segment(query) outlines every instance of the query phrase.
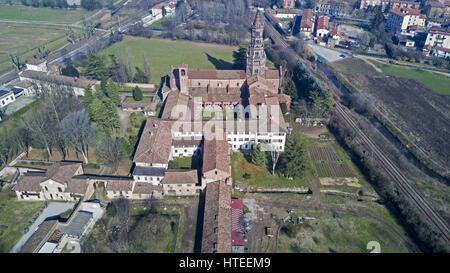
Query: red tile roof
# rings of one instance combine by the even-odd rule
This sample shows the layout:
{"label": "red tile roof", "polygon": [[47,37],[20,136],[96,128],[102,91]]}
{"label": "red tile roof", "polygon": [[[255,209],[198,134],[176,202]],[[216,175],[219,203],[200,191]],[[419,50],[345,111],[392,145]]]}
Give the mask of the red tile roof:
{"label": "red tile roof", "polygon": [[171,130],[172,128],[172,122],[152,119],[148,119],[145,126],[139,141],[138,147],[137,147],[133,161],[136,162],[153,163],[164,164],[168,164],[170,153],[171,152],[172,134]]}
{"label": "red tile roof", "polygon": [[216,169],[221,170],[225,172],[230,172],[230,147],[226,139],[226,136],[224,135],[221,140],[214,137],[214,139],[210,140],[205,136],[204,146],[203,165],[203,172],[207,172]]}
{"label": "red tile roof", "polygon": [[320,16],[317,21],[317,30],[322,29],[328,30],[329,28],[329,17],[325,16]]}
{"label": "red tile roof", "polygon": [[202,240],[202,253],[211,253],[215,252],[222,253],[231,253],[232,240],[231,205],[231,195],[232,189],[230,185],[223,181],[209,182],[206,187],[205,204]]}

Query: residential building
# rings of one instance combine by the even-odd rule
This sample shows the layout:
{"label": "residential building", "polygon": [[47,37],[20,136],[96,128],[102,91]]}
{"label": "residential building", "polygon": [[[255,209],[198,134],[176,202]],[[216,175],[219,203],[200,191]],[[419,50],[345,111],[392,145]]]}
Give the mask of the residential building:
{"label": "residential building", "polygon": [[361,0],[360,5],[360,9],[366,9],[369,7],[382,6],[382,11],[384,11],[389,5],[391,1],[392,0]]}
{"label": "residential building", "polygon": [[34,59],[29,59],[26,64],[26,69],[29,70],[44,72],[47,72],[47,63],[45,59],[36,59],[32,58]]}
{"label": "residential building", "polygon": [[317,20],[316,28],[315,33],[316,37],[320,37],[324,38],[324,37],[328,36],[329,32],[329,17],[327,16],[319,16],[319,18]]}
{"label": "residential building", "polygon": [[297,9],[277,9],[275,15],[276,18],[285,19],[294,19],[299,14],[299,10]]}
{"label": "residential building", "polygon": [[390,10],[386,25],[388,29],[392,29],[396,31],[405,31],[409,26],[418,25],[420,13],[420,11],[415,9],[401,9],[395,8]]}
{"label": "residential building", "polygon": [[349,6],[343,1],[341,0],[321,0],[316,4],[315,9],[316,14],[326,15],[339,16],[347,16],[350,10]]}
{"label": "residential building", "polygon": [[316,17],[314,11],[311,9],[304,9],[303,12],[300,25],[300,32],[304,34],[307,37],[311,36],[314,30],[315,20],[316,22]]}
{"label": "residential building", "polygon": [[88,180],[81,176],[83,172],[82,164],[77,162],[59,162],[54,164],[45,172],[29,172],[22,174],[13,189],[16,193],[18,200],[51,200],[74,201],[90,197],[94,191],[93,186]]}
{"label": "residential building", "polygon": [[0,90],[0,108],[2,108],[15,101],[15,99],[14,92],[9,90]]}
{"label": "residential building", "polygon": [[424,52],[427,54],[431,54],[435,56],[447,58],[449,54],[450,48],[450,28],[431,27],[428,32],[427,37],[425,41],[424,48]]}

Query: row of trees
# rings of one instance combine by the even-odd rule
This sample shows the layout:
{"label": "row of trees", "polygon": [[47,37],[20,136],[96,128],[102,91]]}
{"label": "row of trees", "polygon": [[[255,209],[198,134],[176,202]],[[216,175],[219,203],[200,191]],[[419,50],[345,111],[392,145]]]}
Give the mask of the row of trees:
{"label": "row of trees", "polygon": [[254,151],[250,155],[250,161],[254,164],[267,169],[271,171],[272,175],[276,175],[274,174],[277,173],[289,178],[298,177],[302,176],[306,168],[306,163],[307,161],[305,148],[302,142],[296,140],[292,137],[288,137],[286,141],[285,152],[281,153],[277,152],[274,148],[269,151],[264,151],[262,145],[269,145],[267,144],[258,144]]}
{"label": "row of trees", "polygon": [[126,64],[123,59],[121,49],[119,43],[116,46],[116,54],[109,54],[110,62],[110,67],[105,64],[104,57],[96,54],[92,54],[87,58],[86,65],[86,70],[85,75],[89,78],[101,80],[110,77],[117,83],[131,82],[142,83],[150,83],[152,75],[150,65],[145,51],[142,55],[143,65],[142,69],[133,65],[133,57],[129,48],[126,48]]}

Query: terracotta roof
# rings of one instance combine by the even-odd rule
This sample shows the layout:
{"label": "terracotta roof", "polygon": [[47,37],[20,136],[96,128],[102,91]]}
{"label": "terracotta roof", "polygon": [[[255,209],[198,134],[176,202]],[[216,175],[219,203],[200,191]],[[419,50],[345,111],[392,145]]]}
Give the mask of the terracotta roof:
{"label": "terracotta roof", "polygon": [[29,80],[24,80],[19,82],[15,84],[14,83],[14,87],[25,88],[27,88],[33,85],[32,84]]}
{"label": "terracotta roof", "polygon": [[323,29],[328,30],[329,28],[329,17],[325,16],[320,16],[317,21],[317,30]]}
{"label": "terracotta roof", "polygon": [[448,29],[437,27],[431,27],[428,32],[429,33],[435,34],[450,35],[450,29]]}
{"label": "terracotta roof", "polygon": [[314,24],[314,13],[312,9],[304,9],[303,12],[300,25],[300,28],[312,28]]}
{"label": "terracotta roof", "polygon": [[171,130],[172,128],[172,122],[165,121],[152,119],[148,119],[139,141],[138,147],[137,147],[133,161],[138,162],[153,163],[168,164],[170,153],[171,152],[172,134]]}
{"label": "terracotta roof", "polygon": [[158,176],[164,176],[165,172],[166,169],[164,168],[151,167],[139,166],[135,166],[134,170],[133,171],[133,175],[139,175]]}
{"label": "terracotta roof", "polygon": [[203,172],[207,172],[216,169],[221,170],[225,172],[230,172],[230,148],[225,136],[223,136],[221,140],[215,138],[211,140],[208,140],[208,137],[205,137],[203,153],[203,169],[202,167]]}
{"label": "terracotta roof", "polygon": [[[170,92],[166,99],[162,116],[162,119],[177,119],[181,116],[186,115],[186,113],[180,113],[180,111],[187,110],[187,108],[182,108],[184,107],[182,106],[187,107],[189,98],[188,96],[177,91],[172,91],[174,92]],[[173,113],[171,111],[175,110]],[[173,107],[177,106],[177,108]]]}
{"label": "terracotta roof", "polygon": [[202,240],[202,253],[211,253],[215,252],[222,253],[231,253],[231,247],[232,232],[231,221],[231,192],[232,190],[231,185],[226,184],[224,181],[215,181],[207,184],[206,188],[205,205],[204,216]]}
{"label": "terracotta roof", "polygon": [[44,221],[44,222],[40,224],[38,228],[22,247],[20,251],[22,253],[34,253],[38,252],[41,247],[42,247],[52,234],[56,228],[58,224],[58,220],[51,220],[47,221]]}
{"label": "terracotta roof", "polygon": [[48,178],[53,180],[62,184],[69,181],[75,174],[79,168],[82,168],[82,163],[64,162],[59,162],[52,164],[52,165],[46,172],[46,174]]}
{"label": "terracotta roof", "polygon": [[420,14],[420,10],[408,8],[394,8],[390,10],[390,12],[398,15],[403,17],[407,15],[418,15]]}
{"label": "terracotta roof", "polygon": [[67,186],[65,190],[65,192],[71,193],[80,194],[84,195],[86,192],[89,185],[89,180],[85,177],[79,176],[81,177],[75,177],[70,180],[67,184]]}
{"label": "terracotta roof", "polygon": [[221,79],[225,80],[240,79],[244,79],[246,78],[246,74],[244,70],[188,70],[188,75],[189,79]]}
{"label": "terracotta roof", "polygon": [[136,182],[133,190],[133,194],[152,194],[154,190],[155,191],[162,191],[162,186],[155,186],[151,183],[143,182]]}
{"label": "terracotta roof", "polygon": [[45,173],[43,172],[27,172],[22,175],[19,179],[17,183],[13,188],[14,191],[19,191],[24,192],[22,191],[37,192],[41,192],[41,188],[40,184],[48,179]]}
{"label": "terracotta roof", "polygon": [[86,87],[95,85],[98,82],[94,80],[83,79],[79,79],[67,76],[61,75],[48,74],[45,72],[28,70],[24,70],[26,71],[20,72],[19,76],[24,78],[31,79],[32,79],[53,83],[69,86],[76,87],[86,88]]}
{"label": "terracotta roof", "polygon": [[446,52],[450,52],[450,49],[449,48],[439,47],[441,46],[437,46],[433,49],[442,51]]}
{"label": "terracotta roof", "polygon": [[299,10],[297,9],[277,9],[277,14],[295,14],[295,15],[299,14]]}
{"label": "terracotta roof", "polygon": [[34,65],[39,65],[47,61],[44,59],[37,59],[33,58],[26,61],[28,62],[25,63],[29,64]]}
{"label": "terracotta roof", "polygon": [[170,169],[166,171],[165,176],[161,183],[164,184],[196,184],[199,182],[197,170],[172,169]]}
{"label": "terracotta roof", "polygon": [[335,28],[332,32],[332,36],[340,36],[341,34],[340,30],[337,28]]}
{"label": "terracotta roof", "polygon": [[131,179],[127,180],[120,179],[116,180],[115,179],[113,180],[107,180],[106,186],[106,190],[109,191],[132,191],[133,189],[134,180]]}

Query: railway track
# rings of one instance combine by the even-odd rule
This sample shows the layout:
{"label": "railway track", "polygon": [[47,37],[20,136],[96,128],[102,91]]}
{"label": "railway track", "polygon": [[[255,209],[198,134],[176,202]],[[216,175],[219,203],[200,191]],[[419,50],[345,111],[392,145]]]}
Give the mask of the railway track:
{"label": "railway track", "polygon": [[[375,158],[398,187],[417,208],[422,215],[426,218],[427,222],[431,224],[441,233],[447,244],[450,244],[450,230],[448,224],[430,204],[426,199],[421,192],[420,193],[392,162],[389,158],[385,156],[381,150],[376,145],[359,127],[357,123],[353,120],[351,116],[337,100],[335,104],[337,112],[344,120],[358,135],[365,146],[371,150]],[[287,43],[266,19],[266,30],[270,37],[285,48],[290,49]],[[294,53],[298,61],[301,62],[300,58]]]}

